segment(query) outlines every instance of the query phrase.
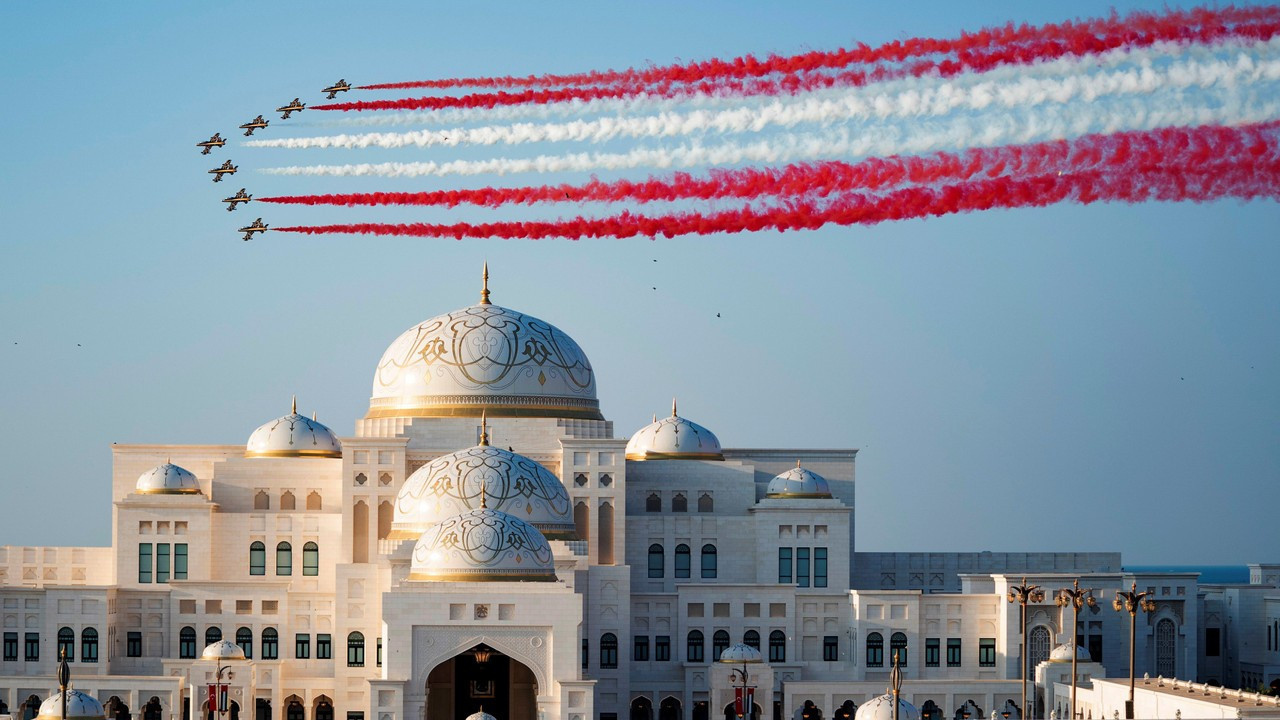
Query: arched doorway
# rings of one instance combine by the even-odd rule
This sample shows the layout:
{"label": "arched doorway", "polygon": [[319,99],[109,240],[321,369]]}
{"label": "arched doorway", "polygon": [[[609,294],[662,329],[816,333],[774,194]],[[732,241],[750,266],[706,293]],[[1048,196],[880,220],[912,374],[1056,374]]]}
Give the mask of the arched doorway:
{"label": "arched doorway", "polygon": [[[723,716],[725,720],[739,720],[739,716],[736,714],[734,702],[730,702],[723,709]],[[763,716],[763,712],[761,708],[758,704],[753,703],[750,717],[742,720],[762,720]]]}
{"label": "arched doorway", "polygon": [[160,701],[157,696],[152,696],[142,709],[143,720],[161,720],[163,716],[163,709]]}
{"label": "arched doorway", "polygon": [[806,700],[797,712],[795,716],[797,720],[823,720],[824,717],[823,712],[812,700]]}
{"label": "arched doorway", "polygon": [[942,709],[931,699],[925,702],[921,709],[921,714],[922,720],[942,720]]}
{"label": "arched doorway", "polygon": [[22,706],[23,710],[22,716],[24,720],[32,720],[38,716],[41,703],[40,698],[35,695],[30,695]]}
{"label": "arched doorway", "polygon": [[239,720],[239,715],[240,707],[238,703],[234,701],[230,701],[230,708],[226,716],[209,709],[207,699],[201,706],[206,720]]}
{"label": "arched doorway", "polygon": [[682,706],[680,701],[674,697],[670,696],[663,699],[659,707],[658,720],[682,720]]}
{"label": "arched doorway", "polygon": [[333,720],[334,716],[334,711],[332,701],[330,698],[322,694],[316,698],[314,703],[313,716],[314,720]]}
{"label": "arched doorway", "polygon": [[854,720],[857,707],[852,700],[845,700],[834,712],[832,717],[836,720]]}
{"label": "arched doorway", "polygon": [[255,701],[255,720],[272,720],[271,711],[272,710],[270,700],[262,698],[257,698]]}
{"label": "arched doorway", "polygon": [[458,717],[465,717],[482,710],[505,720],[535,720],[537,713],[537,683],[535,674],[527,665],[497,649],[482,643],[470,648],[441,663],[431,670],[427,679],[427,707],[426,720],[451,720]]}
{"label": "arched doorway", "polygon": [[630,705],[629,716],[630,720],[653,720],[653,714],[652,703],[648,697],[641,696],[633,699]]}
{"label": "arched doorway", "polygon": [[1048,659],[1051,651],[1051,634],[1047,626],[1039,625],[1031,630],[1028,635],[1028,650],[1027,655],[1029,662],[1027,673],[1028,679],[1033,678],[1036,666]]}
{"label": "arched doorway", "polygon": [[285,720],[304,720],[305,712],[305,707],[302,702],[301,698],[295,695],[292,695],[284,700],[285,712]]}
{"label": "arched doorway", "polygon": [[1173,621],[1168,618],[1163,618],[1157,623],[1155,632],[1156,673],[1167,678],[1176,676],[1176,629]]}
{"label": "arched doorway", "polygon": [[692,720],[709,720],[709,703],[706,701],[695,701],[692,712]]}
{"label": "arched doorway", "polygon": [[128,706],[117,696],[111,696],[108,700],[104,707],[106,716],[110,720],[131,720],[131,714]]}

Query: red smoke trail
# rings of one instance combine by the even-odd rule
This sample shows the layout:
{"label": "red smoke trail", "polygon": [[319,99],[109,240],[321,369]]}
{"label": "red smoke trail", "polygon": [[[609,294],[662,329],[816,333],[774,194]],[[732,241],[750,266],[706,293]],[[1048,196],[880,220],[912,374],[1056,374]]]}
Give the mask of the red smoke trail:
{"label": "red smoke trail", "polygon": [[560,75],[453,78],[436,80],[365,85],[358,89],[381,90],[388,89],[478,87],[544,87],[640,83],[693,82],[706,79],[760,77],[774,73],[796,73],[842,68],[857,64],[896,62],[929,55],[978,52],[989,49],[1005,49],[1024,44],[1058,43],[1069,48],[1071,54],[1099,53],[1134,35],[1147,35],[1166,40],[1192,40],[1196,33],[1233,24],[1280,19],[1280,7],[1232,7],[1218,9],[1198,8],[1161,14],[1138,11],[1125,16],[1031,27],[1009,25],[964,34],[954,39],[918,38],[894,41],[874,48],[865,45],[833,51],[816,51],[790,56],[770,55],[762,59],[749,55],[726,60],[714,59],[689,64],[616,71],[598,71]]}
{"label": "red smoke trail", "polygon": [[1101,38],[1087,34],[1068,40],[1042,40],[1026,45],[1003,47],[988,51],[969,51],[939,60],[921,60],[905,66],[872,65],[869,69],[849,70],[833,73],[802,70],[773,79],[700,78],[695,81],[625,82],[595,87],[574,87],[476,93],[459,96],[407,98],[372,101],[355,101],[311,106],[317,110],[365,111],[390,110],[434,110],[450,108],[492,108],[502,106],[627,98],[643,96],[658,98],[685,98],[703,95],[746,96],[790,94],[831,87],[856,87],[898,78],[931,75],[950,77],[966,72],[984,72],[1003,65],[1039,62],[1122,47],[1139,48],[1165,39],[1206,44],[1229,39],[1266,40],[1280,34],[1280,18],[1233,26],[1209,25],[1193,29],[1169,24],[1144,33],[1131,29]]}
{"label": "red smoke trail", "polygon": [[504,188],[488,188],[423,192],[387,192],[271,197],[259,198],[264,202],[284,204],[361,206],[402,205],[454,207],[461,204],[495,207],[503,205],[569,201],[610,202],[647,202],[689,199],[759,198],[768,196],[821,197],[851,191],[878,191],[906,184],[924,185],[1005,176],[1040,175],[1058,171],[1075,174],[1095,169],[1189,167],[1223,161],[1280,162],[1280,140],[1274,131],[1280,123],[1268,123],[1237,127],[1211,126],[1104,134],[1027,145],[972,149],[961,153],[938,153],[926,156],[872,158],[853,164],[835,161],[792,164],[780,168],[713,170],[702,178],[684,172],[637,182],[628,180]]}
{"label": "red smoke trail", "polygon": [[751,207],[709,214],[694,212],[645,217],[627,212],[612,217],[523,222],[432,224],[355,224],[281,227],[279,231],[312,234],[362,234],[465,238],[582,238],[697,235],[751,231],[815,229],[827,224],[866,224],[999,208],[1040,207],[1066,201],[1088,204],[1095,202],[1193,201],[1200,202],[1227,197],[1280,199],[1280,163],[1259,165],[1251,161],[1179,169],[1169,168],[1138,171],[1090,171],[1073,175],[1050,174],[1020,178],[1004,177],[932,187],[908,187],[880,195],[858,193],[843,195],[825,203],[807,199],[790,200],[774,208],[758,209]]}

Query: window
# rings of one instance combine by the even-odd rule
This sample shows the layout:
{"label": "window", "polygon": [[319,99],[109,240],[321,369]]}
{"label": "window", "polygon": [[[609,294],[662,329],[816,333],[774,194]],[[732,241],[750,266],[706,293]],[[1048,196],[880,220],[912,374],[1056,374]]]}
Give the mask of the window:
{"label": "window", "polygon": [[278,647],[278,631],[273,628],[267,628],[263,630],[261,638],[261,658],[264,660],[273,660],[278,659],[279,654]]}
{"label": "window", "polygon": [[126,640],[126,656],[133,658],[142,657],[142,632],[128,632]]}
{"label": "window", "polygon": [[896,653],[900,665],[906,666],[908,661],[907,655],[908,647],[907,636],[901,632],[896,632],[891,636],[890,643],[890,661]]}
{"label": "window", "polygon": [[810,548],[797,548],[796,576],[797,586],[803,588],[808,588],[810,585]]}
{"label": "window", "polygon": [[222,633],[220,627],[214,626],[206,628],[205,639],[205,646],[221,641],[222,637]]}
{"label": "window", "polygon": [[661,544],[651,544],[648,550],[648,578],[660,578],[664,577],[664,550]]}
{"label": "window", "polygon": [[293,493],[287,490],[282,493],[280,501],[280,510],[296,510],[296,499]]}
{"label": "window", "polygon": [[1103,635],[1095,634],[1088,637],[1088,643],[1087,647],[1093,662],[1102,663],[1103,659],[1102,655],[1103,649]]}
{"label": "window", "polygon": [[66,661],[74,661],[75,653],[74,654],[75,635],[73,630],[68,627],[63,627],[58,631],[57,640],[59,658],[65,657]]}
{"label": "window", "polygon": [[1051,635],[1047,626],[1039,625],[1032,630],[1028,637],[1029,649],[1027,653],[1031,668],[1037,667],[1039,663],[1048,659],[1051,651]]}
{"label": "window", "polygon": [[348,667],[363,667],[365,663],[365,643],[363,634],[357,631],[349,633],[347,643],[347,663]]}
{"label": "window", "polygon": [[715,546],[711,544],[707,544],[702,547],[701,556],[701,577],[705,579],[713,579],[717,577],[717,551]]}
{"label": "window", "polygon": [[659,495],[655,493],[652,493],[647,496],[645,508],[647,512],[661,512],[661,499]]}
{"label": "window", "polygon": [[265,575],[265,545],[261,542],[252,542],[250,549],[250,557],[249,561],[250,575],[255,576]]}
{"label": "window", "polygon": [[155,571],[157,583],[168,583],[170,576],[170,545],[166,543],[155,545],[156,555],[156,564]]}
{"label": "window", "polygon": [[292,574],[292,551],[291,544],[287,542],[281,542],[277,545],[276,556],[276,576],[288,576]]}
{"label": "window", "polygon": [[152,583],[152,543],[140,543],[138,550],[138,583]]}
{"label": "window", "polygon": [[303,554],[303,576],[317,576],[319,563],[318,556],[318,544],[314,542],[309,542],[304,545]]}
{"label": "window", "polygon": [[14,632],[5,632],[3,638],[3,660],[11,662],[18,660],[18,633]]}
{"label": "window", "polygon": [[246,627],[241,627],[236,632],[236,644],[244,653],[246,659],[252,659],[253,655],[253,635],[252,630]]}
{"label": "window", "polygon": [[186,580],[188,577],[188,544],[184,543],[179,543],[173,545],[173,580]]}
{"label": "window", "polygon": [[299,633],[295,635],[295,659],[310,659],[310,634]]}
{"label": "window", "polygon": [[1216,657],[1220,656],[1220,649],[1221,645],[1219,628],[1206,628],[1205,633],[1205,655],[1209,657]]}
{"label": "window", "polygon": [[705,642],[703,632],[696,630],[692,630],[687,634],[686,661],[692,663],[701,663],[705,661],[704,653],[705,647]]}
{"label": "window", "polygon": [[255,495],[254,504],[254,509],[270,509],[270,499],[267,493],[260,489]]}
{"label": "window", "polygon": [[786,639],[785,634],[781,631],[776,630],[770,633],[769,640],[769,662],[786,662]]}
{"label": "window", "polygon": [[743,644],[744,644],[758,651],[760,648],[760,637],[758,632],[754,630],[749,630],[744,633],[743,640]]}
{"label": "window", "polygon": [[698,506],[698,512],[703,513],[709,513],[714,511],[714,503],[711,494],[707,493],[703,493],[699,495]]}
{"label": "window", "polygon": [[883,646],[883,638],[881,634],[877,632],[872,632],[867,636],[866,645],[866,663],[868,667],[883,667],[884,663]]}
{"label": "window", "polygon": [[601,636],[599,649],[600,653],[599,660],[601,669],[616,669],[618,664],[618,643],[616,635],[612,633],[605,633]]}
{"label": "window", "polygon": [[691,551],[689,546],[685,544],[680,544],[675,547],[674,568],[674,577],[678,579],[685,579],[690,578],[691,568]]}
{"label": "window", "polygon": [[195,659],[197,648],[196,641],[196,632],[194,628],[190,626],[186,626],[181,629],[179,643],[179,657],[182,659]]}
{"label": "window", "polygon": [[98,634],[95,628],[90,627],[83,630],[81,634],[81,661],[87,663],[94,663],[98,662]]}
{"label": "window", "polygon": [[823,641],[823,660],[829,662],[835,662],[839,660],[839,655],[838,636],[824,636]]}
{"label": "window", "polygon": [[649,637],[646,635],[638,635],[633,637],[633,661],[641,662],[649,660]]}
{"label": "window", "polygon": [[718,661],[725,650],[729,649],[730,637],[727,631],[723,630],[718,630],[713,634],[712,645],[712,661]]}
{"label": "window", "polygon": [[672,512],[679,512],[683,513],[688,511],[688,504],[687,497],[682,493],[675,493],[672,498],[671,508]]}
{"label": "window", "polygon": [[670,661],[670,636],[655,636],[654,657],[655,661]]}
{"label": "window", "polygon": [[925,667],[940,667],[940,642],[939,638],[927,638],[925,641]]}
{"label": "window", "polygon": [[24,660],[29,661],[39,661],[39,632],[29,632],[25,634]]}
{"label": "window", "polygon": [[383,639],[379,636],[376,640],[376,667],[382,667],[383,661],[382,657],[383,655]]}
{"label": "window", "polygon": [[322,510],[322,497],[317,491],[311,491],[308,495],[306,501],[306,510]]}
{"label": "window", "polygon": [[589,641],[587,638],[583,638],[581,642],[581,666],[584,671],[589,668]]}
{"label": "window", "polygon": [[995,667],[996,661],[996,646],[994,638],[980,638],[979,649],[979,663],[980,667]]}
{"label": "window", "polygon": [[332,659],[332,643],[331,634],[324,634],[317,634],[316,639],[316,659]]}
{"label": "window", "polygon": [[957,638],[948,638],[947,643],[947,667],[957,667],[961,666],[962,653],[961,646],[961,639]]}
{"label": "window", "polygon": [[1162,619],[1157,623],[1155,631],[1155,639],[1156,673],[1164,677],[1174,677],[1176,673],[1176,631],[1173,621],[1167,617]]}
{"label": "window", "polygon": [[828,549],[824,547],[814,548],[813,563],[813,586],[816,588],[825,588],[828,584],[828,574],[827,569]]}
{"label": "window", "polygon": [[778,580],[779,584],[791,584],[793,581],[792,548],[779,548],[778,553]]}

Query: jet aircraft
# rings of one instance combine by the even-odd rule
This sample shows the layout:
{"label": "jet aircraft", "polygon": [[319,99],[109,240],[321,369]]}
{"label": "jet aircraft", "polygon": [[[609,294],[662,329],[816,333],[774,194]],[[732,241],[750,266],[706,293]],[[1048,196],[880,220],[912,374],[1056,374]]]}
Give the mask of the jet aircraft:
{"label": "jet aircraft", "polygon": [[209,140],[197,143],[197,147],[202,147],[201,155],[208,155],[213,147],[220,147],[224,146],[226,141],[222,138],[221,138],[219,133],[215,133]]}
{"label": "jet aircraft", "polygon": [[239,127],[247,131],[243,134],[246,136],[251,136],[255,129],[264,128],[269,124],[269,121],[265,120],[261,114],[253,120],[247,123],[240,125]]}
{"label": "jet aircraft", "polygon": [[288,119],[293,112],[300,112],[306,108],[305,103],[301,103],[299,98],[295,98],[292,102],[282,107],[276,109],[277,112],[282,112],[282,119]]}
{"label": "jet aircraft", "polygon": [[341,79],[333,85],[322,90],[321,92],[328,93],[327,98],[331,100],[336,97],[336,93],[349,91],[352,87],[343,79]]}
{"label": "jet aircraft", "polygon": [[234,196],[221,200],[225,203],[228,203],[227,210],[231,211],[235,210],[238,203],[248,203],[252,198],[252,196],[247,194],[245,188],[241,188]]}
{"label": "jet aircraft", "polygon": [[260,217],[248,226],[241,228],[237,231],[245,233],[243,240],[245,241],[249,241],[254,233],[260,233],[265,232],[268,228],[268,226],[262,222]]}
{"label": "jet aircraft", "polygon": [[223,165],[218,168],[213,169],[207,172],[214,175],[213,182],[219,182],[223,179],[223,175],[227,175],[234,174],[238,168],[232,165],[231,161],[227,160]]}

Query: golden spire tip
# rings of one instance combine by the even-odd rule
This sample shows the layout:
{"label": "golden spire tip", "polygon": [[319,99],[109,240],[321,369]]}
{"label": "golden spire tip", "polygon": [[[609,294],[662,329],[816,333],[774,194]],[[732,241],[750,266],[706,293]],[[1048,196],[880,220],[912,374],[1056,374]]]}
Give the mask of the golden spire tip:
{"label": "golden spire tip", "polygon": [[490,299],[490,292],[488,288],[488,283],[489,275],[487,267],[487,261],[485,261],[483,265],[483,270],[482,279],[483,283],[480,304],[486,305],[491,304]]}
{"label": "golden spire tip", "polygon": [[296,393],[292,397],[291,411],[292,415],[297,413]]}
{"label": "golden spire tip", "polygon": [[799,458],[797,458],[796,463],[796,468],[801,468],[801,462]]}
{"label": "golden spire tip", "polygon": [[489,440],[487,432],[487,409],[482,409],[482,423],[480,441],[480,446],[489,446]]}
{"label": "golden spire tip", "polygon": [[675,397],[673,397],[672,406],[672,417],[677,417],[677,401]]}
{"label": "golden spire tip", "polygon": [[317,412],[315,411],[313,411],[313,415],[312,420],[314,421],[318,421]]}
{"label": "golden spire tip", "polygon": [[481,509],[487,509],[487,480],[482,480],[481,495]]}

